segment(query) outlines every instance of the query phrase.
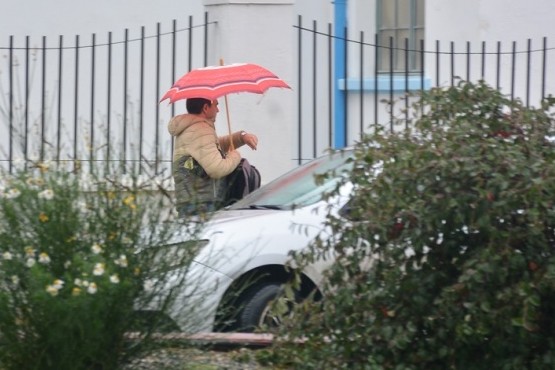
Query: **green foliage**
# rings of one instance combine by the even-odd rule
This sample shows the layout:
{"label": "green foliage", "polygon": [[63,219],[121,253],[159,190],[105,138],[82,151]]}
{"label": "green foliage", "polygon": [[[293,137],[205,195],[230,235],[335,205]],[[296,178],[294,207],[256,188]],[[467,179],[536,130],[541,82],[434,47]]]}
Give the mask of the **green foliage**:
{"label": "green foliage", "polygon": [[[176,283],[182,282],[183,277],[175,273],[173,267],[188,263],[195,252],[194,248],[174,254],[161,246],[168,245],[172,233],[168,202],[155,191],[149,197],[135,175],[116,173],[101,176],[93,170],[89,173],[73,172],[62,169],[51,169],[40,163],[36,168],[3,175],[0,185],[0,369],[76,370],[83,369],[116,369],[146,347],[151,333],[159,328],[160,321],[151,316],[146,326],[136,326],[142,321],[137,312],[146,309],[166,307],[172,298],[171,290],[164,285],[165,274],[172,273]],[[138,339],[130,341],[126,334],[140,329]],[[172,266],[164,265],[164,260],[171,261]]]}
{"label": "green foliage", "polygon": [[[415,116],[411,129],[389,134],[378,132],[367,137],[356,145],[355,167],[350,178],[355,187],[347,222],[343,219],[327,218],[335,238],[315,242],[308,253],[295,256],[301,266],[333,251],[338,260],[328,272],[323,303],[309,305],[310,319],[290,323],[285,329],[287,336],[276,350],[293,367],[307,369],[549,369],[555,368],[555,187],[555,145],[546,138],[555,134],[555,121],[551,112],[555,99],[547,98],[539,109],[527,108],[519,101],[512,101],[484,84],[461,83],[453,87],[425,92],[413,109]],[[301,346],[286,338],[305,338]]]}

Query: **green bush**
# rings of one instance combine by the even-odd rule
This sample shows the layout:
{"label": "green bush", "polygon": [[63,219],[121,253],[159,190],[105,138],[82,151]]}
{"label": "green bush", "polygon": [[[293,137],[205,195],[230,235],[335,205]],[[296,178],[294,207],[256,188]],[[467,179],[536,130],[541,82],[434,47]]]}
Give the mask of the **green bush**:
{"label": "green bush", "polygon": [[[137,313],[144,309],[165,308],[173,296],[163,283],[165,274],[172,273],[176,283],[184,276],[175,276],[175,271],[164,264],[165,259],[174,266],[189,263],[195,248],[173,255],[163,246],[169,243],[172,233],[171,215],[167,210],[172,208],[160,192],[146,192],[137,175],[114,172],[103,176],[93,169],[89,172],[50,169],[43,163],[33,168],[4,174],[0,183],[0,369],[37,369],[44,370],[117,369],[147,347],[148,340],[161,323],[152,316],[146,321]],[[137,339],[129,340],[128,333],[138,331]]]}
{"label": "green bush", "polygon": [[[301,266],[333,251],[337,259],[327,274],[324,302],[299,308],[298,316],[310,312],[310,319],[290,323],[283,329],[287,335],[276,349],[277,356],[298,369],[554,369],[555,364],[555,146],[547,138],[555,133],[555,121],[552,113],[555,98],[546,98],[539,109],[525,107],[519,100],[512,101],[483,83],[461,83],[456,86],[425,92],[412,110],[414,119],[408,129],[393,134],[380,132],[368,136],[356,145],[355,168],[349,177],[355,186],[347,220],[327,218],[334,236],[331,240],[316,240],[307,253],[295,256]],[[304,338],[304,344],[298,345],[288,339]]]}

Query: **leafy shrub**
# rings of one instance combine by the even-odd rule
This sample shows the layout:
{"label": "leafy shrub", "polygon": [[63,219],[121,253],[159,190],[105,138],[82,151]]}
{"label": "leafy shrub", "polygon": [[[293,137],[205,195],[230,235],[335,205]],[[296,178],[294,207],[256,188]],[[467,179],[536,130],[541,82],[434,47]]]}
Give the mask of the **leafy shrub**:
{"label": "leafy shrub", "polygon": [[[0,369],[116,369],[146,347],[151,333],[159,328],[160,320],[150,316],[146,326],[138,313],[145,309],[166,307],[172,298],[171,290],[163,285],[165,274],[172,273],[177,284],[183,279],[170,267],[189,263],[195,248],[174,254],[164,247],[170,240],[172,233],[168,203],[163,196],[148,196],[138,176],[116,172],[100,176],[94,169],[89,173],[67,171],[62,168],[52,169],[42,163],[31,169],[18,171],[14,174],[4,173],[0,185]],[[127,333],[139,330],[137,340],[130,341]],[[172,266],[166,265],[164,261],[170,261]]]}
{"label": "leafy shrub", "polygon": [[[555,180],[555,145],[548,140],[555,132],[552,110],[555,99],[548,97],[539,109],[525,107],[519,100],[512,101],[483,83],[475,84],[461,82],[457,86],[425,92],[412,111],[415,117],[410,129],[391,134],[377,131],[356,145],[355,168],[349,177],[355,187],[347,219],[327,218],[335,236],[328,240],[316,240],[308,253],[295,256],[301,266],[333,252],[338,259],[327,273],[323,303],[304,307],[310,318],[289,323],[285,330],[284,344],[276,349],[279,358],[298,368],[343,369],[551,369],[555,367]],[[304,344],[299,345],[286,339],[304,338]]]}

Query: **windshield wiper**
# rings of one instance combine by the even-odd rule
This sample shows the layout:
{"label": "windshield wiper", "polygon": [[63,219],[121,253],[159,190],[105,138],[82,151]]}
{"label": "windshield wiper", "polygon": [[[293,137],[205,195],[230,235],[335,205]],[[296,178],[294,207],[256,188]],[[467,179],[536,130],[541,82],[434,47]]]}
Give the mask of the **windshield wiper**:
{"label": "windshield wiper", "polygon": [[263,205],[253,204],[255,205],[251,205],[247,208],[252,209],[266,209],[277,210],[281,210],[282,208],[281,206],[273,205]]}

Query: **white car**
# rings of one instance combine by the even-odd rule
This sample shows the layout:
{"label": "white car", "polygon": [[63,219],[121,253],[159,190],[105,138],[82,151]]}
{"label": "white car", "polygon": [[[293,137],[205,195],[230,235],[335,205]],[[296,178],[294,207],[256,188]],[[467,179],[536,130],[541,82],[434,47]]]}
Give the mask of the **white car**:
{"label": "white car", "polygon": [[[291,277],[285,267],[291,250],[302,250],[320,233],[324,232],[324,222],[329,212],[337,214],[347,203],[350,190],[348,185],[342,188],[339,195],[323,201],[322,195],[334,189],[340,179],[352,165],[352,150],[343,150],[322,156],[300,166],[260,188],[236,203],[215,213],[204,226],[197,240],[204,245],[186,272],[185,283],[178,287],[178,295],[167,312],[180,329],[189,332],[240,331],[252,331],[263,324],[272,325],[272,318],[268,313],[269,304],[276,296],[283,285]],[[321,261],[303,270],[301,291],[297,292],[299,300],[316,290],[317,295],[323,270],[330,261]],[[317,181],[315,176],[334,169],[334,175],[321,182]]]}

